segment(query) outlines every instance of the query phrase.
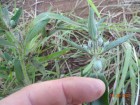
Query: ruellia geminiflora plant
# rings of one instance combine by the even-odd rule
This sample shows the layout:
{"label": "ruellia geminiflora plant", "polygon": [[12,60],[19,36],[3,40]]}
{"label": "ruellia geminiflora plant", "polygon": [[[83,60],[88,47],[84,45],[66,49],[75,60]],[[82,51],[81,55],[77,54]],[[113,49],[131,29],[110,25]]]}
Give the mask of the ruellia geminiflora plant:
{"label": "ruellia geminiflora plant", "polygon": [[87,30],[88,30],[88,34],[90,38],[87,42],[87,44],[79,45],[76,43],[72,41],[65,39],[67,38],[61,38],[66,41],[73,46],[78,49],[84,52],[85,52],[90,55],[92,59],[91,60],[90,64],[81,72],[82,76],[84,76],[98,78],[104,81],[106,85],[106,91],[102,97],[98,100],[87,104],[94,105],[109,105],[108,90],[108,84],[106,80],[106,78],[103,71],[104,71],[105,68],[104,67],[106,61],[104,57],[103,56],[106,52],[123,43],[133,36],[133,34],[122,36],[124,37],[119,38],[116,40],[111,42],[107,41],[104,41],[104,39],[102,35],[102,31],[99,29],[104,21],[106,19],[104,18],[100,19],[100,21],[97,21],[95,18],[95,16],[94,11],[92,7],[89,7],[89,14]]}

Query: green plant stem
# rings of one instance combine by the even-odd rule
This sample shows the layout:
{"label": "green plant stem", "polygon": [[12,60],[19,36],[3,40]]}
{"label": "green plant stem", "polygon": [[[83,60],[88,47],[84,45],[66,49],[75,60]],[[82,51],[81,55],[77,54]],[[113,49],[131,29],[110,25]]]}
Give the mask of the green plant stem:
{"label": "green plant stem", "polygon": [[25,64],[23,55],[21,55],[23,54],[19,55],[19,57],[21,65],[24,78],[24,82],[26,86],[27,85],[31,84],[31,83],[28,76]]}

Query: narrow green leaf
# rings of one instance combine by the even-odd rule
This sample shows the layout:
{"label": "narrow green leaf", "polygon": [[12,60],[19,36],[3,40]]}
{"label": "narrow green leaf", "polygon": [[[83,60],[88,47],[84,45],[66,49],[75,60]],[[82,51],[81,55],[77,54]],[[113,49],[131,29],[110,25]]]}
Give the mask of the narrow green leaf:
{"label": "narrow green leaf", "polygon": [[[134,88],[133,93],[135,91],[135,96],[134,94],[135,98],[134,101],[135,99],[135,104],[133,105],[138,105],[139,104],[139,100],[140,94],[139,95],[140,87],[140,61],[139,57],[136,53],[136,50],[134,45],[133,48],[133,57],[134,55],[133,60],[134,61],[132,65],[133,65],[133,68],[135,72],[135,74],[136,78],[135,76],[137,84],[136,87],[136,92],[135,90]],[[138,42],[139,44],[139,41]],[[133,74],[133,76],[134,76],[134,75]],[[132,86],[132,88],[133,88],[133,87]],[[132,97],[133,97],[133,96],[132,95]]]}
{"label": "narrow green leaf", "polygon": [[5,46],[14,47],[14,44],[13,44],[8,41],[4,39],[0,38],[0,45]]}
{"label": "narrow green leaf", "polygon": [[109,50],[125,42],[133,36],[132,34],[130,35],[126,35],[122,37],[117,39],[117,40],[114,41],[109,43],[108,45],[104,46],[104,48],[102,52],[103,53],[104,53]]}
{"label": "narrow green leaf", "polygon": [[83,75],[86,75],[91,69],[93,64],[92,60],[84,69],[82,72]]}
{"label": "narrow green leaf", "polygon": [[16,77],[19,82],[23,82],[24,79],[21,65],[19,60],[17,59],[15,59],[14,64],[14,68],[16,75]]}
{"label": "narrow green leaf", "polygon": [[30,42],[26,44],[26,46],[25,50],[26,54],[29,54],[27,53],[32,52],[39,47],[42,40],[38,40],[41,35],[37,35],[39,36],[34,37]]}
{"label": "narrow green leaf", "polygon": [[8,31],[5,31],[5,34],[6,38],[9,42],[14,44],[14,43],[16,40],[15,36],[13,35],[14,34]]}
{"label": "narrow green leaf", "polygon": [[134,70],[131,64],[130,68],[130,72],[131,84],[131,105],[134,105],[135,104],[136,90],[136,82],[137,78],[136,80],[136,74],[135,76]]}
{"label": "narrow green leaf", "polygon": [[97,27],[100,27],[101,23],[102,25],[105,20],[107,18],[106,17],[102,18],[97,24]]}
{"label": "narrow green leaf", "polygon": [[27,34],[25,41],[26,39],[26,43],[30,42],[33,38],[37,36],[45,27],[46,25],[49,21],[49,19],[47,19],[42,21],[41,21],[37,23],[33,23],[31,28]]}
{"label": "narrow green leaf", "polygon": [[3,30],[7,30],[8,29],[6,24],[3,18],[3,13],[1,3],[0,6],[0,28]]}
{"label": "narrow green leaf", "polygon": [[89,14],[88,25],[89,36],[90,35],[92,39],[93,40],[95,41],[97,38],[97,30],[96,21],[94,17],[94,12],[92,8],[90,7],[89,13],[90,12]]}
{"label": "narrow green leaf", "polygon": [[0,78],[7,79],[8,77],[8,75],[2,74],[0,74]]}
{"label": "narrow green leaf", "polygon": [[95,101],[91,102],[91,104],[89,105],[109,105],[109,98],[108,85],[107,81],[104,75],[105,74],[99,73],[97,74],[93,74],[91,77],[100,79],[101,80],[105,83],[106,88],[105,92],[102,97]]}
{"label": "narrow green leaf", "polygon": [[3,19],[5,22],[8,27],[9,25],[10,19],[9,12],[7,8],[8,7],[3,7],[5,8],[2,8]]}
{"label": "narrow green leaf", "polygon": [[53,13],[49,12],[44,12],[46,13],[43,13],[39,15],[34,19],[34,23],[38,23],[47,19],[54,19],[62,21],[75,26],[79,26],[80,28],[81,24],[80,24],[76,22],[75,22],[69,18],[64,16],[60,14]]}
{"label": "narrow green leaf", "polygon": [[26,43],[31,42],[29,41],[41,32],[39,31],[41,31],[45,28],[46,24],[51,20],[49,19],[54,19],[62,21],[75,26],[80,27],[81,27],[81,24],[78,23],[73,21],[69,18],[62,15],[48,12],[44,13],[43,13],[39,15],[35,18],[31,24],[31,27],[29,27],[30,30],[28,32],[26,36]]}
{"label": "narrow green leaf", "polygon": [[97,7],[95,5],[92,1],[93,0],[87,0],[89,4],[93,9],[98,17],[100,18],[101,17],[99,12],[98,11]]}
{"label": "narrow green leaf", "polygon": [[3,55],[4,59],[8,61],[12,61],[12,57],[10,56],[11,55],[6,52],[4,52]]}
{"label": "narrow green leaf", "polygon": [[39,57],[37,57],[37,60],[41,62],[45,62],[49,60],[53,60],[58,58],[63,55],[67,53],[70,49],[66,48],[67,49],[64,49],[60,51],[53,53],[47,56]]}

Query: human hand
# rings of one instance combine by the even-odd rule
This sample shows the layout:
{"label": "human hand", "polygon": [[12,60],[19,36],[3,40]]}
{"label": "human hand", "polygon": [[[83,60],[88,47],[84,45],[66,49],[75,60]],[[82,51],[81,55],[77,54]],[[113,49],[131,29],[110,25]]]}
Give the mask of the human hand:
{"label": "human hand", "polygon": [[100,80],[91,78],[77,77],[68,77],[70,78],[66,78],[55,80],[44,82],[38,83],[28,86],[17,92],[7,97],[0,101],[0,105],[77,105],[81,104],[85,102],[90,102],[99,98],[102,96],[105,90],[105,86],[103,82]]}

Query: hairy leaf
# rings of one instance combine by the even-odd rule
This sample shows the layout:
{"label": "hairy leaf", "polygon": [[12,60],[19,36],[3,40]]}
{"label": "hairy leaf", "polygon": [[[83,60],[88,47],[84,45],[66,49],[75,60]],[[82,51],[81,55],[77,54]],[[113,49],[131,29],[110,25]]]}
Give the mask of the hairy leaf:
{"label": "hairy leaf", "polygon": [[94,42],[97,38],[97,30],[96,21],[94,17],[94,12],[92,8],[90,6],[90,10],[88,11],[90,11],[89,15],[88,26],[89,35],[91,36],[92,40],[94,40]]}
{"label": "hairy leaf", "polygon": [[114,41],[109,43],[109,44],[105,46],[102,52],[103,53],[104,53],[109,50],[125,42],[133,36],[134,35],[126,35],[122,37],[117,39],[117,40]]}
{"label": "hairy leaf", "polygon": [[15,59],[14,64],[14,68],[16,75],[16,77],[19,82],[23,82],[24,79],[21,65],[19,60],[17,59]]}

